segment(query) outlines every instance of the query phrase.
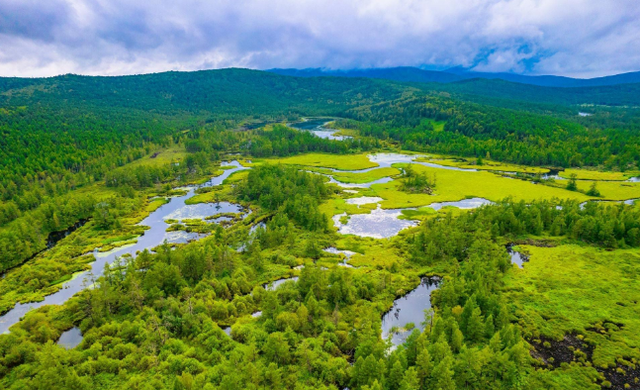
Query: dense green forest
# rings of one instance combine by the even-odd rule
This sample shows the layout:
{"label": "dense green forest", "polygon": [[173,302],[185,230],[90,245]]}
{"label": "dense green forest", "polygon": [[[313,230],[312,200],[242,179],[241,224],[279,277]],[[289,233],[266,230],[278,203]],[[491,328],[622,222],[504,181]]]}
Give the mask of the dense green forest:
{"label": "dense green forest", "polygon": [[[628,179],[640,170],[640,126],[633,106],[635,85],[556,90],[492,80],[472,80],[438,87],[360,78],[315,77],[299,78],[241,69],[112,77],[62,76],[43,79],[0,78],[0,325],[8,330],[0,336],[0,387],[10,389],[355,389],[367,390],[640,388],[638,303],[640,256],[640,185]],[[324,131],[335,130],[345,138],[329,139],[287,125],[314,116],[327,117]],[[396,324],[385,334],[383,327],[402,301],[416,303],[419,320]],[[65,300],[20,313],[23,304],[68,294]],[[402,226],[384,238],[358,233],[360,229],[392,229]],[[435,285],[431,293],[408,299],[426,280]],[[568,169],[566,177],[542,178],[549,168]],[[62,342],[70,330],[78,333],[72,346]],[[592,118],[574,115],[590,103]],[[113,255],[102,271],[91,265]],[[525,264],[512,263],[516,254]]]}
{"label": "dense green forest", "polygon": [[[428,96],[355,108],[346,114],[357,122],[339,121],[338,126],[357,129],[364,135],[397,141],[403,148],[474,157],[488,157],[496,160],[538,166],[551,166],[562,167],[602,165],[623,170],[634,169],[640,160],[640,152],[636,146],[640,140],[639,131],[602,128],[587,128],[578,123],[549,116],[452,100],[447,98]],[[441,130],[434,127],[434,122],[445,122]]]}

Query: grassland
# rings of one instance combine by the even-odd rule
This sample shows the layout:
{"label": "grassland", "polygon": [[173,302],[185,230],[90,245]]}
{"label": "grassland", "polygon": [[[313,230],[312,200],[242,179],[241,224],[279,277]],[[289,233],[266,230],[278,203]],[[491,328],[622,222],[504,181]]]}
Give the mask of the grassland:
{"label": "grassland", "polygon": [[[622,250],[608,251],[592,247],[576,245],[563,245],[553,248],[544,248],[525,246],[520,247],[530,254],[530,262],[526,263],[523,269],[516,269],[506,277],[505,297],[512,307],[515,318],[521,326],[525,335],[529,340],[544,337],[561,340],[565,334],[575,334],[594,347],[592,359],[593,366],[601,369],[640,360],[640,306],[640,253],[636,250]],[[553,383],[563,383],[563,388],[585,388],[589,378],[597,374],[593,368],[573,362],[562,370],[543,371],[543,376],[550,376]]]}
{"label": "grassland", "polygon": [[284,158],[274,159],[266,159],[256,160],[255,162],[265,161],[272,163],[278,163],[295,165],[332,168],[342,170],[357,170],[371,168],[378,166],[377,164],[370,161],[366,154],[346,155],[338,155],[315,153],[307,154]]}
{"label": "grassland", "polygon": [[572,174],[575,174],[577,179],[582,180],[616,181],[623,181],[628,179],[632,177],[640,176],[640,171],[618,172],[606,172],[593,170],[569,168],[559,173],[559,176],[566,178],[570,178]]}
{"label": "grassland", "polygon": [[[601,195],[600,200],[625,200],[639,198],[640,196],[640,183],[617,181],[596,181],[597,188]],[[586,193],[590,188],[594,181],[586,180],[577,180],[576,182],[578,190]],[[547,185],[559,188],[565,188],[567,184],[567,181],[558,181]]]}
{"label": "grassland", "polygon": [[397,175],[401,173],[399,169],[390,167],[382,168],[376,169],[366,172],[359,173],[351,172],[337,172],[332,175],[336,180],[345,183],[366,183],[374,181],[382,178],[389,177]]}
{"label": "grassland", "polygon": [[532,167],[506,163],[484,160],[482,165],[478,165],[475,161],[453,157],[437,156],[430,157],[421,157],[416,159],[416,161],[429,162],[440,165],[468,169],[473,169],[491,171],[518,172],[535,174],[540,173],[544,174],[549,172],[549,169],[537,167]]}
{"label": "grassland", "polygon": [[162,166],[170,163],[174,163],[182,161],[187,155],[186,150],[181,146],[174,146],[169,148],[159,150],[148,155],[144,157],[134,161],[126,165],[127,169],[128,168],[145,165],[146,166]]}
{"label": "grassland", "polygon": [[364,192],[368,196],[378,196],[386,199],[381,204],[383,208],[393,208],[416,207],[427,205],[437,202],[456,201],[468,198],[479,197],[494,201],[498,201],[510,196],[517,200],[523,200],[528,201],[543,198],[569,198],[584,201],[592,198],[581,193],[569,191],[565,189],[536,184],[526,181],[507,178],[484,171],[472,172],[448,170],[414,165],[414,169],[419,172],[424,172],[431,176],[436,175],[437,183],[434,195],[408,193],[400,190],[400,183],[396,181],[380,184],[373,184],[369,191]]}
{"label": "grassland", "polygon": [[[624,200],[638,198],[640,197],[640,183],[600,181],[597,184],[597,188],[601,194],[603,199],[610,200]],[[577,181],[577,185],[578,189],[585,192],[589,190],[593,182],[591,181]]]}

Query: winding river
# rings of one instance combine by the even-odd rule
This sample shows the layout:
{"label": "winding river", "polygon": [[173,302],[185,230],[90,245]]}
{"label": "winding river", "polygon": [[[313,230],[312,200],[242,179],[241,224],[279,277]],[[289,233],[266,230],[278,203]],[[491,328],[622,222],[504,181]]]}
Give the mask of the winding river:
{"label": "winding river", "polygon": [[323,127],[328,123],[334,120],[333,119],[327,118],[313,118],[297,123],[289,124],[289,126],[295,128],[299,130],[303,130],[308,131],[317,136],[321,138],[332,140],[336,140],[340,141],[352,138],[347,136],[339,136],[333,135],[340,130],[337,130]]}
{"label": "winding river", "polygon": [[[206,236],[198,233],[189,233],[182,231],[166,232],[168,225],[164,220],[169,219],[202,218],[220,213],[222,207],[218,208],[216,204],[204,204],[186,205],[186,201],[194,196],[196,187],[185,187],[188,192],[184,195],[170,198],[169,203],[163,205],[148,215],[140,224],[151,228],[137,239],[137,243],[120,247],[108,252],[100,252],[97,248],[93,253],[96,259],[92,264],[91,270],[76,274],[72,279],[64,283],[60,290],[48,296],[41,302],[19,303],[11,310],[0,317],[0,333],[5,333],[30,310],[46,305],[59,305],[64,303],[75,294],[88,286],[91,282],[85,280],[92,274],[94,278],[98,278],[103,272],[105,265],[124,255],[135,257],[137,252],[156,247],[166,241],[170,243],[184,243]],[[232,168],[226,169],[222,175],[214,177],[199,187],[206,187],[219,185],[232,174],[240,170],[249,169],[240,165],[238,161],[222,164]],[[237,207],[225,206],[229,211],[238,211]]]}

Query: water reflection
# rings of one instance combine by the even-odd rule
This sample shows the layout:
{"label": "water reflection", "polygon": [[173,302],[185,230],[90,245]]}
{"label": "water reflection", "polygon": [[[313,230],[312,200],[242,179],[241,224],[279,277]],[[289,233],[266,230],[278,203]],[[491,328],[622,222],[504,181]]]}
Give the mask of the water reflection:
{"label": "water reflection", "polygon": [[339,233],[344,234],[352,234],[363,237],[382,238],[386,238],[394,236],[403,229],[419,225],[417,221],[403,220],[397,218],[402,214],[402,209],[382,209],[379,204],[377,208],[368,214],[355,214],[348,216],[348,221],[343,224],[340,219],[348,215],[345,213],[333,216],[334,225],[338,228]]}
{"label": "water reflection", "polygon": [[529,257],[519,252],[514,250],[514,246],[513,244],[509,244],[506,248],[510,256],[511,262],[516,265],[520,268],[524,268],[524,263],[529,261]]}
{"label": "water reflection", "polygon": [[323,251],[329,253],[337,255],[341,255],[340,254],[344,255],[344,259],[337,265],[342,266],[349,268],[356,268],[349,264],[348,263],[352,256],[356,254],[357,253],[352,251],[346,250],[338,250],[337,248],[333,247],[329,247],[324,249],[323,250]]}
{"label": "water reflection", "polygon": [[[156,247],[166,240],[170,242],[185,242],[203,237],[196,233],[174,232],[165,232],[168,225],[165,221],[169,216],[186,207],[185,201],[195,195],[195,187],[190,187],[186,194],[172,198],[150,214],[139,224],[150,227],[142,236],[137,239],[137,243],[117,248],[108,252],[101,252],[97,249],[93,252],[96,258],[90,271],[79,273],[72,279],[64,283],[59,291],[45,297],[43,301],[27,303],[17,303],[14,308],[0,317],[0,333],[7,332],[10,326],[18,322],[28,311],[45,305],[56,304],[63,304],[75,294],[86,287],[85,278],[92,274],[94,278],[101,276],[105,265],[114,261],[117,257],[128,256],[135,257],[138,252]],[[213,178],[201,186],[215,186],[220,184],[232,174],[240,170],[249,169],[241,166],[236,160],[223,165],[233,167],[225,170],[223,174]]]}
{"label": "water reflection", "polygon": [[218,214],[229,213],[240,213],[244,212],[243,208],[240,205],[227,202],[219,202],[215,203],[210,203],[186,204],[167,215],[162,219],[167,220],[171,220],[202,219]]}
{"label": "water reflection", "polygon": [[363,197],[350,198],[345,200],[345,203],[355,205],[361,205],[368,204],[377,203],[384,200],[383,198],[379,197],[373,197],[361,196]]}
{"label": "water reflection", "polygon": [[[397,218],[402,215],[402,210],[416,210],[416,208],[392,209],[382,209],[379,204],[377,208],[368,214],[356,214],[348,215],[344,213],[332,216],[334,224],[340,234],[351,234],[363,237],[382,238],[386,238],[394,236],[402,230],[406,228],[417,226],[420,221],[401,219]],[[455,207],[462,209],[470,209],[477,208],[484,205],[492,204],[492,202],[483,198],[472,198],[458,201],[434,203],[424,207],[431,207],[436,211],[448,206]],[[376,198],[360,197],[362,198],[351,198],[356,202],[364,202],[373,203],[371,200]],[[347,222],[342,222],[345,217]]]}
{"label": "water reflection", "polygon": [[391,341],[394,346],[404,343],[412,330],[406,328],[407,324],[413,324],[414,328],[420,331],[424,330],[425,315],[425,311],[431,308],[430,294],[439,286],[440,279],[436,277],[426,277],[421,279],[421,283],[418,287],[407,294],[395,300],[391,309],[382,316],[382,338],[385,339],[391,335]]}
{"label": "water reflection", "polygon": [[288,281],[292,281],[296,282],[298,279],[297,275],[293,277],[289,278],[284,278],[268,283],[262,286],[268,291],[275,291],[279,286]]}
{"label": "water reflection", "polygon": [[437,211],[445,207],[449,206],[456,207],[462,209],[471,209],[480,207],[484,205],[488,205],[494,203],[484,198],[468,198],[470,199],[465,199],[458,201],[445,202],[433,203],[427,206],[432,208]]}
{"label": "water reflection", "polygon": [[67,349],[72,349],[79,345],[83,338],[81,331],[78,327],[74,327],[62,333],[57,343],[59,345]]}
{"label": "water reflection", "polygon": [[346,136],[337,136],[335,135],[339,130],[332,129],[324,127],[325,125],[334,120],[323,118],[317,119],[311,119],[301,122],[288,125],[296,129],[308,131],[317,136],[321,138],[332,140],[336,140],[341,141],[346,139],[353,138]]}

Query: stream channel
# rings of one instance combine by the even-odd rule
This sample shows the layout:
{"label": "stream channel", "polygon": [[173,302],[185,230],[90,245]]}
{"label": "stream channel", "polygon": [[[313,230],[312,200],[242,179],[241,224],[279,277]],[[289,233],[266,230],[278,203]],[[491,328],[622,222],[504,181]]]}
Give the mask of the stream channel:
{"label": "stream channel", "polygon": [[[9,327],[17,323],[30,310],[46,305],[59,305],[64,303],[74,295],[85,288],[92,282],[84,282],[91,272],[95,279],[102,275],[105,264],[109,264],[119,257],[126,255],[136,256],[138,251],[150,250],[166,241],[170,243],[184,243],[206,236],[198,233],[189,233],[182,231],[166,232],[168,225],[164,220],[169,219],[202,218],[228,211],[236,212],[240,209],[234,204],[202,204],[188,205],[184,202],[195,195],[196,186],[184,187],[188,192],[184,195],[170,198],[169,203],[163,205],[151,213],[138,224],[150,227],[137,239],[137,243],[116,248],[108,252],[101,252],[97,249],[93,251],[96,261],[92,263],[92,270],[78,273],[70,280],[64,283],[60,290],[48,296],[41,302],[17,303],[15,307],[0,317],[0,334],[8,331]],[[242,167],[236,160],[222,165],[233,168],[226,169],[222,175],[213,178],[198,187],[207,187],[219,185],[233,173],[248,168]]]}

